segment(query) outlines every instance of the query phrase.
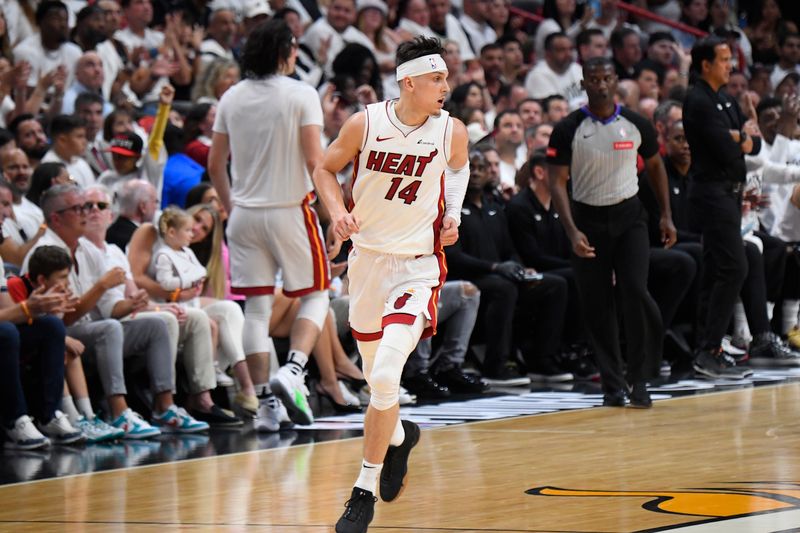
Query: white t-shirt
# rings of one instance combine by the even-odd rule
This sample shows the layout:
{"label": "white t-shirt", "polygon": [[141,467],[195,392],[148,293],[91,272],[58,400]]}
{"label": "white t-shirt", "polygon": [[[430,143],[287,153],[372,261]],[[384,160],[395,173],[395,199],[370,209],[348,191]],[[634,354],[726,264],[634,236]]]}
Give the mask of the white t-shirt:
{"label": "white t-shirt", "polygon": [[498,36],[494,30],[486,23],[479,23],[467,15],[463,13],[460,18],[460,22],[472,45],[472,48],[475,56],[479,56],[481,50],[484,45],[495,42]]}
{"label": "white t-shirt", "polygon": [[50,149],[45,155],[41,162],[58,162],[64,164],[71,177],[84,189],[96,183],[95,176],[89,164],[81,157],[73,157],[71,161],[66,161],[56,154],[54,150]]}
{"label": "white t-shirt", "polygon": [[129,28],[125,28],[114,33],[114,38],[123,43],[129,52],[138,47],[143,47],[148,50],[160,47],[163,43],[164,39],[164,33],[146,27],[143,37],[136,34]]}
{"label": "white t-shirt", "polygon": [[30,62],[31,70],[28,80],[28,87],[35,87],[40,77],[44,74],[53,70],[60,65],[65,65],[67,73],[66,87],[72,84],[75,66],[82,53],[81,49],[75,44],[68,42],[62,43],[58,49],[53,51],[45,50],[42,44],[40,35],[36,33],[28,37],[17,45],[13,50],[14,62],[25,61]]}
{"label": "white t-shirt", "polygon": [[[7,217],[2,226],[4,235],[20,245],[34,237],[38,231],[40,226],[44,221],[44,217],[40,208],[24,196],[20,205],[16,204],[12,205],[14,218]],[[22,232],[24,232],[27,238],[22,238]]]}
{"label": "white t-shirt", "polygon": [[472,49],[472,48],[465,32],[458,19],[450,13],[447,13],[445,20],[445,27],[447,38],[458,43],[460,51],[460,56],[462,61],[469,61],[475,59],[476,55]]}
{"label": "white t-shirt", "polygon": [[587,101],[586,92],[581,88],[582,74],[582,68],[574,61],[563,74],[558,74],[551,69],[545,60],[540,60],[528,74],[525,81],[525,88],[531,97],[537,99],[543,99],[551,95],[558,94],[562,95],[568,102],[570,110],[575,110]]}
{"label": "white t-shirt", "polygon": [[321,44],[325,40],[330,38],[330,45],[328,50],[327,61],[325,68],[326,74],[332,75],[332,64],[337,55],[340,53],[347,43],[357,43],[366,47],[374,53],[374,46],[367,36],[353,26],[348,26],[343,33],[337,32],[328,22],[323,16],[310,26],[301,39],[301,41],[309,47],[314,54],[318,56]]}
{"label": "white t-shirt", "polygon": [[261,80],[242,80],[225,93],[219,103],[213,131],[228,135],[232,156],[231,172],[233,205],[246,207],[273,207],[299,205],[313,187],[302,150],[300,133],[303,126],[316,125],[322,128],[323,116],[319,96],[311,85],[283,76],[272,76]]}
{"label": "white t-shirt", "polygon": [[234,60],[234,56],[232,50],[226,49],[215,40],[213,39],[206,39],[201,43],[200,54],[201,61],[204,68],[213,61],[221,58],[223,59]]}
{"label": "white t-shirt", "polygon": [[4,14],[7,25],[7,30],[11,47],[15,46],[31,35],[35,33],[35,28],[24,13],[20,5],[19,0],[4,0],[2,3],[2,10]]}

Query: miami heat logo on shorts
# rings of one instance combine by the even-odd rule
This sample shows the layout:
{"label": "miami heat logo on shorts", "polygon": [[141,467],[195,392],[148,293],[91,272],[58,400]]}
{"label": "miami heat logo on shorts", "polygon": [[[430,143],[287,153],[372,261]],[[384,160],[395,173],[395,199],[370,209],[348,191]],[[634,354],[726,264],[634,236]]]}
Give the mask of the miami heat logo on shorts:
{"label": "miami heat logo on shorts", "polygon": [[394,309],[398,310],[403,308],[411,297],[412,295],[411,293],[407,292],[401,296],[396,299],[394,303]]}

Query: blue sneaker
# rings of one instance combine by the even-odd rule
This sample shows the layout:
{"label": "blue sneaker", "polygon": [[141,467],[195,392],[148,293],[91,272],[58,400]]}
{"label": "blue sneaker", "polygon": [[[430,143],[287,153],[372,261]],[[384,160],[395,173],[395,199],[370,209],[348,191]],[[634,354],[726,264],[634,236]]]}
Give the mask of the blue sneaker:
{"label": "blue sneaker", "polygon": [[158,436],[162,433],[158,428],[154,428],[149,424],[137,413],[128,408],[116,419],[111,424],[113,427],[121,429],[125,432],[123,439],[144,439]]}
{"label": "blue sneaker", "polygon": [[183,409],[173,404],[163,413],[159,415],[154,414],[151,420],[153,425],[161,429],[163,433],[195,433],[209,430],[209,425],[205,422],[196,420]]}
{"label": "blue sneaker", "polygon": [[208,430],[208,424],[194,419],[185,409],[172,403],[161,415],[153,414],[153,418],[150,419],[154,426],[160,428],[163,433],[195,433]]}
{"label": "blue sneaker", "polygon": [[81,416],[78,420],[76,427],[82,431],[86,437],[88,443],[95,443],[113,440],[124,437],[125,431],[122,429],[114,427],[106,423],[96,416],[92,420],[88,420],[85,416]]}

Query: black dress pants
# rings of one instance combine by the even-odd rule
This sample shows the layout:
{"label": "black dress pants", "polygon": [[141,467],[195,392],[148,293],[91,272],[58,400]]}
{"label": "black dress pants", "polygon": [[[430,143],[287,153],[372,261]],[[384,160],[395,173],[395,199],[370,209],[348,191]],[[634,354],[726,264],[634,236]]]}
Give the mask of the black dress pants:
{"label": "black dress pants", "polygon": [[699,315],[700,331],[699,347],[703,349],[716,349],[720,347],[722,339],[728,327],[748,269],[741,232],[741,193],[733,191],[729,182],[693,182],[689,190],[690,212],[690,223],[692,230],[702,234],[703,258]]}
{"label": "black dress pants", "polygon": [[[595,248],[596,258],[581,258],[573,256],[572,261],[585,321],[596,355],[604,393],[626,390],[627,385],[646,381],[655,375],[659,367],[663,338],[663,327],[659,309],[647,289],[649,261],[649,240],[646,213],[637,196],[612,206],[597,207],[574,202],[572,207],[576,226],[587,236],[589,243]],[[627,377],[623,374],[620,341],[620,330],[617,318],[616,305],[621,308],[627,343]]]}

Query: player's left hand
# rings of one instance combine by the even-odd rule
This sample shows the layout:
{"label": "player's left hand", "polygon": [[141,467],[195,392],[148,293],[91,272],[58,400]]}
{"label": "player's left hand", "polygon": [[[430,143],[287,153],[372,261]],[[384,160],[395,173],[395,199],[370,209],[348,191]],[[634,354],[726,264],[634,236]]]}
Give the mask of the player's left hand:
{"label": "player's left hand", "polygon": [[677,241],[677,232],[671,218],[662,218],[660,221],[660,228],[662,240],[665,248],[669,248],[673,246]]}
{"label": "player's left hand", "polygon": [[342,241],[336,234],[335,228],[332,224],[327,227],[326,242],[326,250],[328,257],[332,259],[338,256],[341,249]]}
{"label": "player's left hand", "polygon": [[446,216],[443,221],[443,225],[440,231],[440,240],[443,246],[449,246],[457,242],[459,234],[458,231],[458,224],[453,218]]}

